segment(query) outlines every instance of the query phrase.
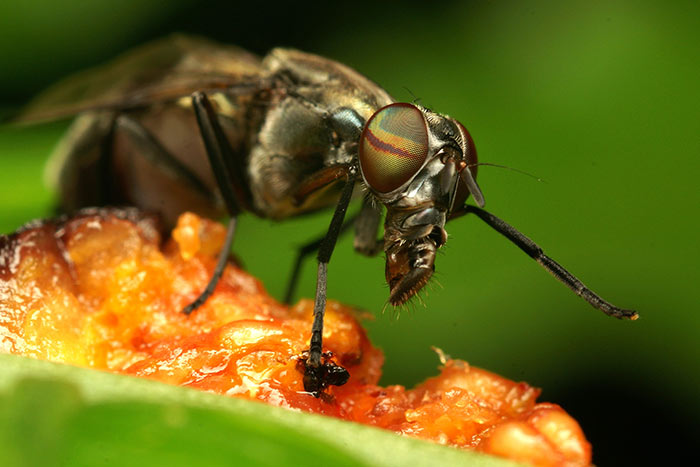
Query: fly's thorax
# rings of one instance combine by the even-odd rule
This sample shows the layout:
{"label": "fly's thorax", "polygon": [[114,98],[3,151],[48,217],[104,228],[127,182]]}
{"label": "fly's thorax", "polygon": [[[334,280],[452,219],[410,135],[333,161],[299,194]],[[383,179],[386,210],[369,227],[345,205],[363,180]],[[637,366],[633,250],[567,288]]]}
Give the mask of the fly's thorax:
{"label": "fly's thorax", "polygon": [[263,65],[269,73],[279,75],[288,80],[294,87],[295,93],[312,103],[317,103],[328,110],[340,107],[354,108],[365,120],[380,108],[393,102],[391,96],[382,88],[367,78],[351,68],[341,63],[327,58],[293,49],[275,48],[263,60]]}
{"label": "fly's thorax", "polygon": [[331,206],[336,203],[339,192],[337,186],[329,186],[309,194],[300,205],[293,195],[298,187],[325,168],[354,165],[356,160],[360,135],[366,118],[354,108],[340,106],[324,107],[318,102],[312,102],[293,93],[289,93],[268,107],[255,142],[250,151],[247,172],[256,213],[266,217],[280,219]]}
{"label": "fly's thorax", "polygon": [[313,192],[300,203],[293,195],[296,189],[311,177],[326,168],[354,164],[356,160],[360,135],[365,122],[376,110],[393,100],[382,88],[348,67],[332,60],[291,49],[273,49],[263,60],[263,66],[274,84],[264,110],[264,116],[249,153],[247,173],[252,194],[254,211],[261,216],[280,219],[331,206],[337,201],[338,191],[336,184]]}
{"label": "fly's thorax", "polygon": [[338,191],[331,187],[327,190],[320,190],[307,197],[301,205],[296,202],[293,196],[295,190],[305,181],[323,168],[352,163],[356,149],[356,142],[338,138],[337,133],[329,123],[327,114],[295,95],[288,95],[268,108],[254,144],[249,153],[247,173],[250,185],[255,210],[260,216],[280,219],[329,206],[337,201]]}

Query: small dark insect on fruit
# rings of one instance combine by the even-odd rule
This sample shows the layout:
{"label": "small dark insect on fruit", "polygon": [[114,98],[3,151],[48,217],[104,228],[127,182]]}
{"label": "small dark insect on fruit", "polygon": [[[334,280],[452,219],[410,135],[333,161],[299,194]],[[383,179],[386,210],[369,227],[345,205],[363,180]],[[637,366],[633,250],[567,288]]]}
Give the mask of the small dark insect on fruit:
{"label": "small dark insect on fruit", "polygon": [[[339,235],[353,221],[355,226],[355,250],[370,256],[383,250],[386,256],[386,279],[390,287],[389,303],[400,306],[418,292],[433,275],[435,253],[446,242],[445,222],[472,213],[505,236],[595,308],[617,318],[637,319],[637,312],[619,308],[600,298],[512,226],[482,209],[485,200],[476,181],[477,158],[474,144],[466,128],[458,121],[415,104],[395,102],[386,91],[348,67],[328,59],[290,49],[275,49],[261,59],[240,49],[193,37],[173,36],[139,48],[100,68],[74,76],[48,90],[27,108],[20,121],[39,121],[79,114],[50,161],[49,170],[66,211],[92,205],[129,204],[161,213],[166,223],[172,224],[180,212],[189,210],[210,216],[230,215],[226,244],[209,285],[183,312],[189,314],[207,300],[222,273],[233,240],[237,216],[244,210],[273,220],[286,218],[335,205],[328,233],[300,250],[286,297],[288,302],[293,295],[300,263],[310,254],[318,251],[318,277],[309,352],[302,358],[305,390],[318,397],[326,386],[345,384],[347,371],[329,361],[322,350],[322,334],[326,297],[327,266]],[[343,221],[352,195],[362,196],[363,206],[355,219]],[[383,205],[386,209],[383,240],[378,238]],[[470,194],[477,206],[464,204]]]}

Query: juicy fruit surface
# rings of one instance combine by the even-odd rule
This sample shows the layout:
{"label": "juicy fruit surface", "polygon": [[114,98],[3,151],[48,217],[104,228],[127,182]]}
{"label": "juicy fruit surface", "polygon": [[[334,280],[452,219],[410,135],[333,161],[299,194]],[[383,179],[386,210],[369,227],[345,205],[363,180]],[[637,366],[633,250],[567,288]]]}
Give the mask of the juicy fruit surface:
{"label": "juicy fruit surface", "polygon": [[268,296],[257,280],[230,263],[213,296],[188,318],[180,312],[207,284],[226,233],[221,225],[192,214],[182,214],[171,238],[163,243],[155,220],[132,209],[87,210],[72,218],[31,224],[14,234],[0,237],[0,351],[152,379],[226,395],[263,401],[273,405],[328,415],[458,447],[470,448],[538,465],[590,465],[591,449],[577,422],[556,405],[536,402],[539,390],[455,360],[445,360],[440,374],[409,390],[400,386],[378,387],[384,355],[371,345],[353,310],[329,300],[324,331],[324,350],[332,352],[334,361],[349,370],[351,377],[345,386],[329,388],[323,398],[314,398],[303,391],[302,375],[296,365],[307,347],[314,303],[306,299],[289,308]]}

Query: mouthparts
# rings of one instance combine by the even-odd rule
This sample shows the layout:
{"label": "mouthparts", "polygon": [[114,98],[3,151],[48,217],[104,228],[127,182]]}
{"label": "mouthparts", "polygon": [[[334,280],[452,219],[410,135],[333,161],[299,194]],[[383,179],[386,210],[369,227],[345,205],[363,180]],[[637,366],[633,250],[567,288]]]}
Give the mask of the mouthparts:
{"label": "mouthparts", "polygon": [[420,232],[414,231],[410,233],[397,231],[392,236],[390,231],[385,237],[386,266],[385,274],[390,290],[389,302],[395,307],[405,303],[427,284],[434,271],[434,263],[436,251],[447,241],[447,233],[441,226],[433,225],[423,225]]}

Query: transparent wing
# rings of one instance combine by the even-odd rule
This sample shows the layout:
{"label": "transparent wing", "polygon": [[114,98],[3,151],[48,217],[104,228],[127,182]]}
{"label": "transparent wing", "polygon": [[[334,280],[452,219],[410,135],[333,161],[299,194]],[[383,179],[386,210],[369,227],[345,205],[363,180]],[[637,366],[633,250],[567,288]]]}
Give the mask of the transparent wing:
{"label": "transparent wing", "polygon": [[128,52],[109,63],[71,76],[49,88],[32,101],[21,113],[16,121],[22,123],[29,123],[66,117],[86,110],[111,108],[120,109],[135,107],[165,100],[175,99],[198,90],[218,89],[239,86],[243,88],[254,86],[265,73],[258,57],[234,46],[224,45],[198,37],[177,34],[155,41]]}

